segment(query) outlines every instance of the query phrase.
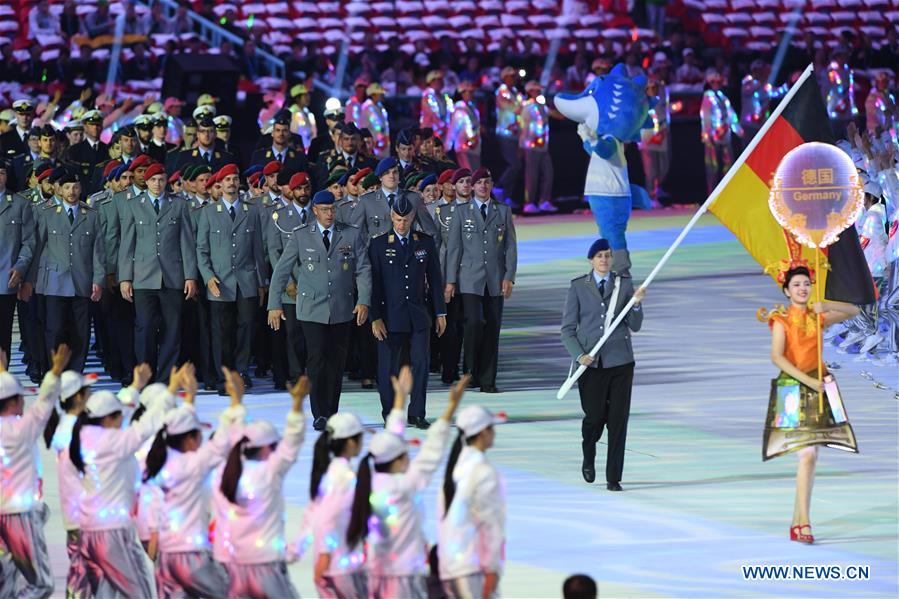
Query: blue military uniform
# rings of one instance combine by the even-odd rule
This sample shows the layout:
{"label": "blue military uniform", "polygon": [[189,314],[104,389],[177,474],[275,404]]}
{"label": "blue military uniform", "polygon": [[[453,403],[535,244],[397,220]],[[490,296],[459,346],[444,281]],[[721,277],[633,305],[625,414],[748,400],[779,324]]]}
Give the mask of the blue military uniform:
{"label": "blue military uniform", "polygon": [[[371,322],[383,320],[387,330],[386,340],[378,342],[378,384],[384,419],[392,408],[394,396],[390,376],[397,375],[403,363],[411,363],[414,382],[408,414],[411,423],[424,418],[427,385],[429,372],[429,345],[432,320],[428,303],[429,299],[437,316],[445,316],[446,312],[438,252],[434,239],[422,233],[410,231],[405,238],[393,230],[371,239],[368,256],[372,266],[372,304],[369,317]],[[401,195],[394,206],[394,211],[401,215],[411,213],[412,205]]]}

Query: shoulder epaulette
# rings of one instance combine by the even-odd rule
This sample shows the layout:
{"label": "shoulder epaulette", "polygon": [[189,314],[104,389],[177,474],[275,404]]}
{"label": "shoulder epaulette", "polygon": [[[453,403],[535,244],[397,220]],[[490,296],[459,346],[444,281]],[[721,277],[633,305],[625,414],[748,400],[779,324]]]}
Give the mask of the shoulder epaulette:
{"label": "shoulder epaulette", "polygon": [[383,231],[381,232],[376,234],[370,237],[373,239],[381,237],[387,234],[388,231]]}
{"label": "shoulder epaulette", "polygon": [[83,202],[79,202],[79,206],[85,208],[89,210],[92,210],[93,208],[90,204],[86,204],[88,203],[81,201]]}

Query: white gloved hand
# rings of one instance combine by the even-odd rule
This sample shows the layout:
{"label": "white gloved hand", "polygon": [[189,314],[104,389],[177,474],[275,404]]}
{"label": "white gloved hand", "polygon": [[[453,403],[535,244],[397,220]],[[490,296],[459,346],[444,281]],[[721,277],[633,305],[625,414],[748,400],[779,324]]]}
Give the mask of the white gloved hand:
{"label": "white gloved hand", "polygon": [[585,142],[595,143],[597,141],[597,137],[595,132],[590,130],[585,123],[581,123],[578,127],[577,131],[580,138]]}

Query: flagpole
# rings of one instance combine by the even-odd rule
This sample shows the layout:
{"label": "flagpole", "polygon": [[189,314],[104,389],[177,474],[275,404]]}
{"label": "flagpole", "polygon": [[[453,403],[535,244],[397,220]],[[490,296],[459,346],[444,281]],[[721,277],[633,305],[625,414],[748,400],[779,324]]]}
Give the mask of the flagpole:
{"label": "flagpole", "polygon": [[[823,379],[822,364],[823,358],[822,335],[822,320],[821,315],[815,313],[816,323],[817,366],[817,375],[819,387],[818,391],[819,407],[819,414],[823,414],[823,389],[822,385]],[[821,303],[820,266],[820,250],[816,247],[815,256],[815,263],[816,283],[815,288],[816,298],[816,302]]]}
{"label": "flagpole", "polygon": [[[803,72],[774,111],[738,158],[690,220],[641,285],[642,288],[647,288],[699,219],[717,199],[721,192],[731,181],[740,167],[744,164],[748,156],[752,153],[776,120],[798,91],[801,86],[813,72],[813,65],[810,63]],[[590,357],[595,357],[608,338],[629,313],[635,302],[633,296],[605,332],[589,353]],[[562,399],[572,387],[587,367],[581,364],[566,380],[557,391],[557,399]]]}

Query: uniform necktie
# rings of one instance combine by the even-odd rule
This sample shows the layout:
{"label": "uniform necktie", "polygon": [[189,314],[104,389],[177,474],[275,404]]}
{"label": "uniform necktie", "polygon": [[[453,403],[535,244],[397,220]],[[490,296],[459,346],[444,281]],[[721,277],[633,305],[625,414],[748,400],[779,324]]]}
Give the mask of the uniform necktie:
{"label": "uniform necktie", "polygon": [[280,153],[278,154],[277,155],[277,160],[278,162],[283,164],[283,155],[284,154]]}
{"label": "uniform necktie", "polygon": [[74,209],[70,207],[67,209],[68,215],[68,219],[70,223],[74,223]]}
{"label": "uniform necktie", "polygon": [[160,210],[159,199],[160,198],[154,198],[153,201],[153,206],[156,213],[158,215]]}
{"label": "uniform necktie", "polygon": [[204,155],[204,159],[207,164],[211,164],[211,153],[205,153]]}
{"label": "uniform necktie", "polygon": [[486,221],[487,217],[487,205],[486,203],[482,203],[480,207],[480,211],[483,219]]}
{"label": "uniform necktie", "polygon": [[236,216],[235,209],[233,205],[229,207],[229,212],[231,220],[234,221]]}
{"label": "uniform necktie", "polygon": [[387,199],[389,207],[392,209],[394,204],[395,198],[395,194],[392,193],[388,195]]}
{"label": "uniform necktie", "polygon": [[330,249],[330,238],[329,240],[330,230],[324,230],[323,233],[323,243],[326,249],[326,251]]}
{"label": "uniform necktie", "polygon": [[401,239],[401,244],[404,250],[408,248],[408,238],[405,237]]}
{"label": "uniform necktie", "polygon": [[303,225],[307,225],[307,213],[305,208],[304,208],[302,209],[301,210],[301,221]]}
{"label": "uniform necktie", "polygon": [[598,286],[599,292],[601,296],[604,296],[605,288],[605,279],[601,279]]}

